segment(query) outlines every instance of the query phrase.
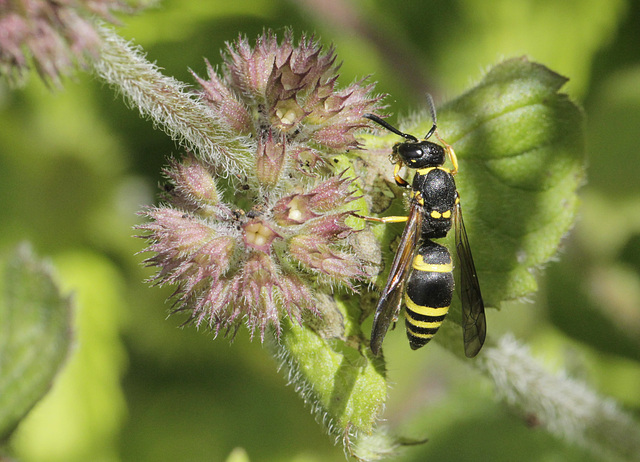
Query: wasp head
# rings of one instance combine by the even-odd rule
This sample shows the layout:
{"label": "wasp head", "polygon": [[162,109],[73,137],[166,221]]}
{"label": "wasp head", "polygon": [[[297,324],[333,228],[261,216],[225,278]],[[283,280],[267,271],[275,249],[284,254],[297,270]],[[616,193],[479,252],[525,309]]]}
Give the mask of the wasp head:
{"label": "wasp head", "polygon": [[397,143],[393,148],[393,156],[396,161],[400,161],[410,168],[414,169],[439,166],[443,165],[445,161],[445,151],[443,147],[427,140],[408,141]]}

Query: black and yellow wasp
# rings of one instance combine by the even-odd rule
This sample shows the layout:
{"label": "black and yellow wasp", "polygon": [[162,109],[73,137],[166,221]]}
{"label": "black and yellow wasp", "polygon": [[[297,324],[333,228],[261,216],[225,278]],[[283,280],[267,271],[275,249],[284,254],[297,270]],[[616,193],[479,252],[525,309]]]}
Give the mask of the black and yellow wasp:
{"label": "black and yellow wasp", "polygon": [[[383,340],[390,325],[396,321],[404,298],[406,329],[411,348],[415,350],[427,344],[438,330],[449,310],[454,288],[453,263],[449,250],[431,239],[445,238],[454,222],[456,247],[460,272],[460,287],[464,349],[467,357],[475,357],[480,350],[486,337],[486,321],[482,296],[462,216],[460,202],[454,179],[458,169],[458,162],[452,147],[443,141],[436,132],[437,125],[435,109],[430,95],[429,102],[434,125],[423,139],[419,140],[414,136],[400,131],[375,115],[367,113],[363,116],[407,140],[394,144],[391,159],[395,165],[394,176],[397,185],[411,189],[411,199],[408,216],[370,217],[366,219],[386,223],[407,222],[392,264],[388,278],[376,308],[371,335],[371,349],[375,356],[379,354]],[[411,184],[398,175],[403,166],[416,171]],[[427,140],[434,134],[443,146]],[[453,169],[443,166],[448,155]]]}

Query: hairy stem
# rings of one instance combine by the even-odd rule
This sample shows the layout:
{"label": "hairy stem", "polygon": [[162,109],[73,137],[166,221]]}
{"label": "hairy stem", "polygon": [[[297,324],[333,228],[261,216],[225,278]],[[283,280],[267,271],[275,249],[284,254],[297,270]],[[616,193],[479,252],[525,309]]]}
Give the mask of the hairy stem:
{"label": "hairy stem", "polygon": [[565,373],[551,374],[531,356],[527,348],[521,345],[509,335],[500,340],[496,347],[487,348],[476,364],[493,379],[498,394],[510,405],[526,416],[532,418],[549,432],[572,443],[583,447],[610,460],[615,457],[625,460],[640,461],[640,427],[627,413],[623,412],[613,400],[601,397],[584,383],[569,377]]}
{"label": "hairy stem", "polygon": [[138,108],[142,115],[150,118],[174,139],[182,143],[187,149],[192,150],[202,159],[216,166],[221,166],[223,174],[239,173],[247,167],[249,158],[240,139],[219,122],[211,110],[195,96],[185,91],[185,84],[162,74],[157,66],[146,59],[140,49],[128,43],[111,29],[103,25],[99,29],[103,42],[100,58],[93,64],[97,74],[119,90],[132,105]]}

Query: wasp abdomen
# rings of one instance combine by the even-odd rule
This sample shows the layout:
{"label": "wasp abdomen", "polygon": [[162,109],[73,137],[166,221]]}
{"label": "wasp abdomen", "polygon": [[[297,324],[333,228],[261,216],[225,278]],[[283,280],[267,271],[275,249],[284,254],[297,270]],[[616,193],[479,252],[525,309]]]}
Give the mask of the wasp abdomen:
{"label": "wasp abdomen", "polygon": [[405,321],[407,333],[411,348],[415,350],[427,344],[438,330],[448,312],[451,302],[454,288],[453,265],[450,253],[447,248],[426,238],[424,242],[419,249],[413,261],[411,274],[406,284],[405,300]]}

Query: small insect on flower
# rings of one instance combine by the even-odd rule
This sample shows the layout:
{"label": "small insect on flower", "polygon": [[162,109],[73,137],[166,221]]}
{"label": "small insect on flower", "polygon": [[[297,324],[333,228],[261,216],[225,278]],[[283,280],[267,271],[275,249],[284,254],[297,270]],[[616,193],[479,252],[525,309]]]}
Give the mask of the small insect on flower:
{"label": "small insect on flower", "polygon": [[[399,186],[411,189],[411,201],[408,216],[392,216],[381,218],[366,217],[367,219],[384,223],[407,222],[385,286],[375,311],[371,337],[371,350],[378,356],[387,330],[397,319],[404,297],[406,329],[411,348],[416,350],[428,343],[438,330],[449,310],[454,289],[453,264],[448,249],[432,240],[446,237],[452,225],[452,219],[455,224],[456,249],[460,265],[463,334],[466,357],[475,357],[480,350],[486,337],[486,322],[482,297],[462,216],[459,196],[453,179],[459,167],[453,148],[438,137],[435,109],[430,95],[429,102],[434,124],[423,140],[400,131],[375,115],[369,113],[364,116],[407,140],[394,145],[392,158],[395,163],[394,178]],[[403,165],[416,171],[411,184],[398,175]],[[452,169],[443,168],[447,155],[453,165]],[[434,133],[443,146],[428,140]]]}
{"label": "small insect on flower", "polygon": [[320,293],[331,293],[336,285],[355,290],[356,282],[368,277],[354,247],[352,219],[358,194],[353,177],[332,167],[334,156],[359,148],[354,132],[368,125],[363,114],[378,109],[381,97],[371,95],[372,86],[357,82],[341,90],[336,88],[337,70],[333,49],[326,51],[312,40],[304,38],[295,46],[291,33],[287,31],[281,44],[270,31],[259,37],[254,48],[243,38],[229,46],[220,71],[207,64],[208,79],[195,76],[202,89],[198,96],[209,106],[211,116],[232,130],[235,137],[228,142],[245,150],[249,166],[237,177],[225,177],[224,162],[215,163],[191,154],[171,163],[165,172],[172,186],[165,188],[166,204],[150,209],[145,213],[151,222],[140,226],[150,243],[146,250],[155,254],[145,262],[160,269],[153,278],[155,283],[176,285],[176,310],[189,312],[189,321],[233,334],[244,321],[252,333],[258,329],[263,340],[267,326],[272,325],[278,333],[283,314],[300,322],[305,312],[321,315],[317,298]]}

